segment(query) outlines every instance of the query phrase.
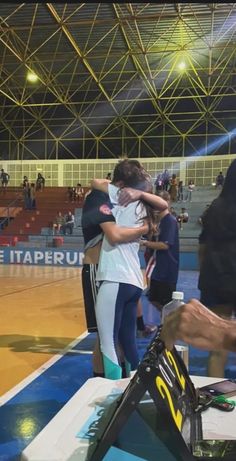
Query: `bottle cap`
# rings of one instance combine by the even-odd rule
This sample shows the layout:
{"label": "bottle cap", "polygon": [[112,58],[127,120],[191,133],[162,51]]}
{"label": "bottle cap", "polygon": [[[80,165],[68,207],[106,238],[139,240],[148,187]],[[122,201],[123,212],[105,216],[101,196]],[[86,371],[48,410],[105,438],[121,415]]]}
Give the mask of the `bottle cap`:
{"label": "bottle cap", "polygon": [[179,300],[183,300],[184,298],[184,294],[183,292],[175,291],[173,292],[172,293],[172,299]]}

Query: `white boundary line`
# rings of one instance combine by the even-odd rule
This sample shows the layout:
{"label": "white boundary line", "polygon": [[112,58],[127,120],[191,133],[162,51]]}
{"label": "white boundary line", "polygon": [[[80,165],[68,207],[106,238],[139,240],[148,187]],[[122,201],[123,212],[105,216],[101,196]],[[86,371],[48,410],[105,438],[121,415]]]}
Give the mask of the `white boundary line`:
{"label": "white boundary line", "polygon": [[52,357],[42,365],[36,370],[29,375],[2,396],[0,398],[0,406],[1,406],[16,395],[25,387],[33,381],[54,364],[60,359],[69,351],[80,342],[85,338],[87,337],[89,333],[85,332],[70,343],[66,348],[62,350],[60,354],[56,354],[56,355]]}

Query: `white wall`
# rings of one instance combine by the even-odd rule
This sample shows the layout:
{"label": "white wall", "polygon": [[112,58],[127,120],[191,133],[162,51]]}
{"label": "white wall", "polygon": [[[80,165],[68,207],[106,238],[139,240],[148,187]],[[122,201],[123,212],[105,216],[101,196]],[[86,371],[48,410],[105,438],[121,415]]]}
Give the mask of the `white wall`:
{"label": "white wall", "polygon": [[[28,176],[29,180],[35,182],[38,172],[42,173],[46,180],[46,186],[70,186],[75,185],[79,182],[84,186],[89,185],[90,180],[95,177],[100,178],[105,178],[108,172],[112,172],[118,160],[113,159],[105,160],[81,160],[50,160],[40,161],[36,160],[26,161],[5,161],[0,163],[0,168],[4,168],[10,175],[10,186],[20,186],[24,175]],[[225,155],[221,156],[195,157],[153,158],[137,159],[142,163],[154,180],[158,172],[168,169],[171,174],[176,173],[178,178],[184,181],[186,185],[191,178],[198,185],[211,185],[220,171],[226,172],[228,167],[232,160],[236,158],[236,155]]]}

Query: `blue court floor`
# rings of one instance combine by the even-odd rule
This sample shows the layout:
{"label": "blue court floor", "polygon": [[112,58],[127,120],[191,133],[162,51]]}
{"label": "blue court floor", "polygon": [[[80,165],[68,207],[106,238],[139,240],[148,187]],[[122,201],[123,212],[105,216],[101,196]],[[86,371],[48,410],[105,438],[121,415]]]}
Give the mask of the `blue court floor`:
{"label": "blue court floor", "polygon": [[[81,339],[77,344],[73,344],[67,353],[61,355],[57,361],[46,367],[30,382],[24,381],[23,385],[18,387],[18,391],[7,399],[3,399],[0,409],[0,461],[16,461],[20,459],[21,452],[69,400],[87,379],[92,377],[91,353],[96,335],[90,334]],[[197,281],[198,274],[194,271],[181,271],[179,277],[178,290],[184,291],[186,301],[193,297],[198,298]],[[198,350],[190,347],[190,374],[205,375],[206,371],[207,352]],[[143,297],[144,316],[147,323],[159,323],[159,315],[155,308],[149,304],[145,296]],[[227,376],[236,376],[236,355],[231,353],[227,370]],[[138,339],[139,354],[141,358],[150,340],[150,339]]]}

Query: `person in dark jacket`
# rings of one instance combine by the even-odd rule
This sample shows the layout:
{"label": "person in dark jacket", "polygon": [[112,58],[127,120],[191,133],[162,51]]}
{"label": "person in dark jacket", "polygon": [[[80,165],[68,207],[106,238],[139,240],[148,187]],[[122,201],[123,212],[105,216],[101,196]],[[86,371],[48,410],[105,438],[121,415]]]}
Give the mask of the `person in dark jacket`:
{"label": "person in dark jacket", "polygon": [[[236,159],[229,166],[222,190],[217,199],[215,199],[202,216],[202,231],[199,238],[200,274],[199,277],[199,287],[201,294],[201,302],[215,313],[225,318],[230,319],[236,312],[236,186]],[[224,377],[224,370],[227,359],[227,353],[222,351],[215,351],[210,352],[208,364],[208,372],[209,376],[213,376]]]}

